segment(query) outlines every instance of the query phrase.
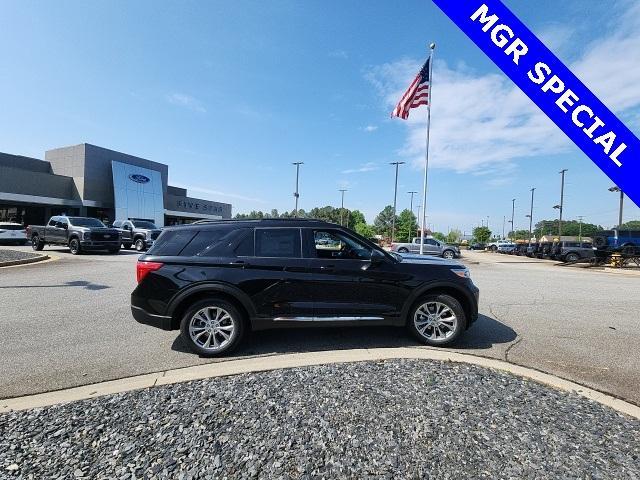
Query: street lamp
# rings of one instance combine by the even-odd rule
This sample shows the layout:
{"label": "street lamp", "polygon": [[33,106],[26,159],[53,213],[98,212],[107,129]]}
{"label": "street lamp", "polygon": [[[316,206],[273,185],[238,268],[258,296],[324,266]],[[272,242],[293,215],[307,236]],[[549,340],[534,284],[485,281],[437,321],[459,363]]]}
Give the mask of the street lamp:
{"label": "street lamp", "polygon": [[514,238],[515,236],[514,220],[515,206],[515,202],[516,198],[512,199],[512,215],[510,223],[511,223],[511,230],[513,234]]}
{"label": "street lamp", "polygon": [[535,189],[537,188],[533,187],[535,188],[531,188],[531,199],[530,214],[526,216],[530,219],[529,238],[528,246],[529,245],[530,247],[531,243],[532,229],[533,223],[532,225],[533,215],[534,195]]}
{"label": "street lamp", "polygon": [[300,165],[304,164],[304,162],[293,162],[292,164],[296,166],[296,189],[294,193],[295,200],[295,204],[294,217],[297,218],[298,214],[298,210],[299,190],[299,171]]}
{"label": "street lamp", "polygon": [[413,200],[414,194],[419,193],[415,191],[409,191],[411,192],[406,192],[411,195],[410,206],[410,210],[413,214]]}
{"label": "street lamp", "polygon": [[560,204],[554,207],[559,209],[559,217],[558,236],[560,237],[562,234],[562,224],[563,212],[564,190],[565,178],[565,174],[569,169],[564,169],[559,172],[561,175],[561,191]]}
{"label": "street lamp", "polygon": [[398,175],[399,165],[406,163],[398,161],[396,162],[390,162],[390,165],[395,165],[395,180],[394,195],[393,214],[392,223],[391,240],[392,244],[394,241],[395,225],[396,210],[397,200],[397,193]]}
{"label": "street lamp", "polygon": [[623,221],[623,211],[624,197],[624,193],[618,186],[614,186],[607,189],[611,192],[620,192],[619,211],[618,229],[620,229],[622,225]]}
{"label": "street lamp", "polygon": [[339,190],[341,193],[341,203],[340,220],[340,224],[341,226],[343,225],[343,221],[344,203],[344,195],[347,190],[348,189],[339,189]]}

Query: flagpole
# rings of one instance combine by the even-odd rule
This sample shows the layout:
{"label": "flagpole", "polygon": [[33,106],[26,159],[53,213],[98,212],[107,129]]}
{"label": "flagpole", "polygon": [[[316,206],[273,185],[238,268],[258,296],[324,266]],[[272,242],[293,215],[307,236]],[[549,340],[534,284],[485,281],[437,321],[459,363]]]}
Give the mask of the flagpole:
{"label": "flagpole", "polygon": [[429,65],[429,85],[427,109],[426,141],[425,150],[425,163],[423,185],[422,219],[420,248],[419,253],[422,255],[424,251],[424,242],[426,223],[427,190],[428,171],[429,159],[430,127],[431,111],[433,84],[433,78],[432,73],[434,52],[436,45],[435,43],[431,43],[429,47],[430,48]]}

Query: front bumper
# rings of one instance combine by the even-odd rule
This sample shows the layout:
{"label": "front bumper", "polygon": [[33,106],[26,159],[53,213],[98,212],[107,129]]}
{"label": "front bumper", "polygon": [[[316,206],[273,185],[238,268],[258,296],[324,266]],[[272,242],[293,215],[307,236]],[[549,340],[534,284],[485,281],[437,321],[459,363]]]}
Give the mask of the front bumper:
{"label": "front bumper", "polygon": [[142,308],[131,305],[132,314],[135,320],[139,323],[152,326],[164,330],[172,330],[172,318],[168,316],[164,316],[151,314],[142,309]]}
{"label": "front bumper", "polygon": [[95,249],[97,250],[102,249],[106,249],[119,248],[121,244],[121,240],[109,241],[101,241],[85,240],[80,242],[80,244],[83,249]]}

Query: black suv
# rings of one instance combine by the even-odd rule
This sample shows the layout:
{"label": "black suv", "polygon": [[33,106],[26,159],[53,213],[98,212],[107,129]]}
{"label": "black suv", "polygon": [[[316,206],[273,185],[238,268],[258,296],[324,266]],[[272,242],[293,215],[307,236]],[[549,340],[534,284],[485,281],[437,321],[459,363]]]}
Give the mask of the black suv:
{"label": "black suv", "polygon": [[390,325],[405,326],[423,343],[431,345],[446,345],[457,339],[478,316],[478,290],[469,277],[468,269],[455,261],[423,256],[403,256],[385,251],[365,238],[348,229],[322,221],[293,219],[289,220],[211,221],[165,229],[148,252],[140,257],[137,264],[138,285],[131,297],[133,317],[139,322],[168,330],[180,329],[183,338],[193,351],[204,356],[213,356],[228,352],[239,344],[245,331],[294,326]]}

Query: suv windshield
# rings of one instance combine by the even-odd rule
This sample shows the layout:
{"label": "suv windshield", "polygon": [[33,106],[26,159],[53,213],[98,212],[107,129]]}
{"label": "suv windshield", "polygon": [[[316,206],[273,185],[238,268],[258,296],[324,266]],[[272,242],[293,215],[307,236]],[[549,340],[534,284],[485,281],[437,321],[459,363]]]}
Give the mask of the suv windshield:
{"label": "suv windshield", "polygon": [[94,218],[76,217],[68,217],[69,223],[74,226],[83,227],[100,227],[105,228],[105,225],[99,220]]}
{"label": "suv windshield", "polygon": [[154,223],[147,221],[136,221],[138,220],[132,222],[135,228],[146,229],[158,229],[158,228]]}

